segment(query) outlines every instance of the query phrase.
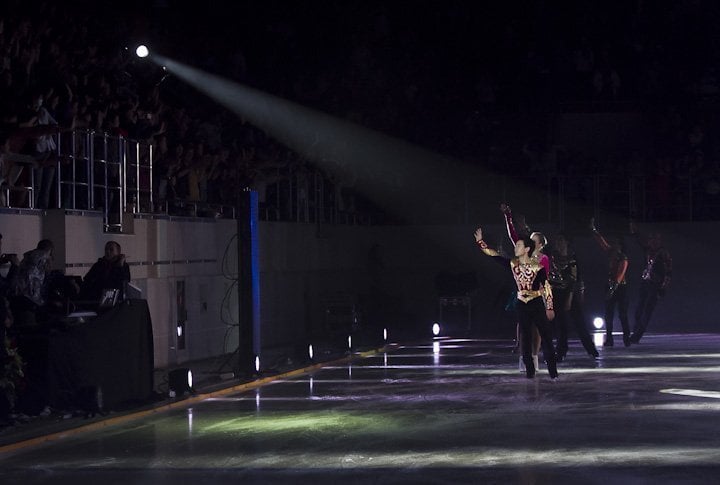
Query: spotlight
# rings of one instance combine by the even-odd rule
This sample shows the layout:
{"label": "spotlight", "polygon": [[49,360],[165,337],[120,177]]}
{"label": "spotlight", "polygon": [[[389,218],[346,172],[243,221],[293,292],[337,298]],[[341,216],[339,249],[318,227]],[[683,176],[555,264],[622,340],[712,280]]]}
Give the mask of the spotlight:
{"label": "spotlight", "polygon": [[348,344],[348,349],[351,350],[352,348],[352,335],[349,335],[347,340]]}
{"label": "spotlight", "polygon": [[593,321],[593,326],[598,330],[603,328],[605,324],[604,319],[600,317],[596,317]]}
{"label": "spotlight", "polygon": [[258,373],[259,373],[260,369],[260,358],[256,354],[254,362],[255,366],[255,372]]}
{"label": "spotlight", "polygon": [[145,58],[149,55],[149,51],[147,47],[145,45],[141,45],[137,47],[136,51],[136,55],[141,58]]}
{"label": "spotlight", "polygon": [[439,323],[435,322],[432,326],[432,332],[434,336],[438,336],[440,334],[441,328]]}
{"label": "spotlight", "polygon": [[383,331],[383,341],[386,342],[387,342],[388,338],[388,333],[387,328],[384,328]]}
{"label": "spotlight", "polygon": [[170,371],[168,374],[168,381],[169,397],[181,396],[188,392],[193,393],[193,382],[192,371],[187,368],[180,368]]}
{"label": "spotlight", "polygon": [[176,340],[178,350],[184,350],[186,347],[186,339],[185,328],[186,322],[182,321],[177,323],[176,328],[177,339]]}

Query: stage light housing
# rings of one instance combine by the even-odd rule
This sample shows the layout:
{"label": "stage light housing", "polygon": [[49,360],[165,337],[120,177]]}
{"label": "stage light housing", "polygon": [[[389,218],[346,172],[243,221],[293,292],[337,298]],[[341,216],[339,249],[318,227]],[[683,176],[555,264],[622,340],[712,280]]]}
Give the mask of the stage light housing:
{"label": "stage light housing", "polygon": [[181,396],[187,393],[193,393],[193,380],[192,371],[188,368],[179,368],[173,370],[168,373],[168,388],[170,397]]}

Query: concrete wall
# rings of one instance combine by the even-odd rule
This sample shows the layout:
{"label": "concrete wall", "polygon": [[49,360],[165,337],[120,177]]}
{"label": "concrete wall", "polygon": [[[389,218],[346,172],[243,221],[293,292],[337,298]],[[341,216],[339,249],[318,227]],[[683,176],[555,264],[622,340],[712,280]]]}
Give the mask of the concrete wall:
{"label": "concrete wall", "polygon": [[[392,324],[415,327],[422,332],[437,315],[438,309],[434,282],[438,273],[475,273],[479,285],[471,292],[473,328],[480,333],[512,337],[514,333],[514,317],[503,310],[513,283],[508,271],[481,254],[474,245],[471,226],[384,227],[332,227],[319,234],[314,226],[273,223],[261,224],[261,241],[264,342],[283,343],[283,339],[301,334],[300,317],[309,318],[310,328],[317,328],[323,318],[323,300],[335,294],[353,294],[362,300],[381,305]],[[679,332],[715,332],[720,330],[717,301],[712,295],[716,265],[711,241],[720,233],[720,225],[716,223],[673,223],[637,226],[641,232],[653,230],[661,233],[674,261],[674,276],[667,295],[659,302],[648,331]],[[588,232],[575,237],[574,244],[587,287],[585,308],[588,319],[603,315],[607,259]],[[643,254],[633,237],[625,236],[630,263],[628,272],[631,326],[638,297],[638,284],[644,264]],[[504,229],[497,224],[485,227],[488,241],[496,245],[504,243],[509,253]],[[379,246],[380,264],[372,263],[369,255],[374,244]],[[555,227],[539,227],[552,238]]]}
{"label": "concrete wall", "polygon": [[[367,324],[386,325],[391,329],[426,334],[438,311],[435,278],[440,272],[476,274],[478,286],[471,292],[473,327],[478,333],[511,338],[514,334],[513,316],[503,310],[513,283],[508,271],[481,254],[474,245],[471,226],[400,227],[323,226],[262,221],[259,226],[261,295],[261,343],[263,348],[298,345],[324,335],[327,306],[334,301],[355,301],[361,306]],[[56,269],[83,276],[102,253],[105,242],[112,239],[120,242],[131,266],[133,283],[141,288],[149,303],[153,322],[156,367],[161,367],[232,352],[237,344],[237,290],[233,286],[236,270],[235,221],[180,218],[135,218],[133,234],[113,235],[102,232],[102,219],[97,214],[50,211],[46,214],[0,212],[0,231],[4,235],[3,252],[23,254],[45,236],[56,241]],[[661,301],[649,331],[718,331],[717,302],[712,293],[717,272],[712,242],[720,233],[720,225],[713,223],[679,223],[653,226],[662,233],[674,259],[674,279],[667,297]],[[589,317],[602,315],[606,258],[588,234],[574,240],[588,290],[586,309]],[[177,349],[177,282],[185,283],[186,329],[186,349]],[[639,277],[642,267],[642,254],[629,239],[631,314],[634,310]],[[501,225],[484,227],[490,244],[500,244],[507,238]],[[553,227],[542,227],[550,236]]]}
{"label": "concrete wall", "polygon": [[[157,368],[232,351],[235,346],[224,338],[229,328],[224,321],[237,321],[237,299],[233,296],[233,302],[226,304],[230,314],[221,315],[222,299],[232,282],[224,276],[221,265],[224,249],[235,233],[235,222],[226,220],[169,218],[135,219],[133,234],[107,234],[103,232],[102,217],[96,213],[75,213],[56,210],[45,213],[0,213],[0,230],[3,234],[3,252],[23,254],[33,248],[41,238],[51,238],[56,246],[54,268],[64,270],[67,274],[84,275],[98,258],[102,256],[105,243],[111,239],[120,243],[131,267],[132,283],[141,288],[148,301],[153,321],[155,360]],[[186,349],[179,349],[177,343],[176,324],[178,320],[177,285],[178,281],[185,282],[185,306],[187,310],[186,337]],[[232,272],[236,271],[236,257],[227,264]]]}

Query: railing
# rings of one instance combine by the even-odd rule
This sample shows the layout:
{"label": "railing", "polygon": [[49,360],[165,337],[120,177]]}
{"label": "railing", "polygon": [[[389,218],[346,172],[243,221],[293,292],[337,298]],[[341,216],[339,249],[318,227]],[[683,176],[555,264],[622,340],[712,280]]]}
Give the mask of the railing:
{"label": "railing", "polygon": [[[514,177],[499,175],[483,175],[475,180],[467,178],[457,184],[461,188],[433,201],[435,220],[419,218],[418,223],[470,224],[483,223],[497,216],[498,204],[508,202],[531,222],[551,222],[562,229],[595,216],[597,220],[606,215],[633,218],[638,221],[674,221],[717,220],[720,216],[720,180],[704,177],[655,175],[651,177],[602,175]],[[105,231],[122,233],[124,213],[235,218],[235,205],[182,200],[158,201],[153,191],[153,149],[151,145],[100,132],[77,130],[56,134],[57,154],[55,185],[57,207],[75,210],[102,211]],[[382,215],[356,209],[352,201],[358,194],[333,182],[317,170],[302,166],[287,165],[273,169],[260,188],[260,219],[268,221],[285,221],[322,224],[375,224]],[[26,178],[16,184],[4,182],[0,193],[7,207],[35,208],[39,190],[34,175],[37,164],[27,155],[9,154],[6,158],[27,170]]]}
{"label": "railing", "polygon": [[349,190],[343,191],[343,187],[329,181],[320,171],[299,167],[290,167],[274,168],[271,178],[273,182],[266,185],[260,196],[260,219],[268,221],[286,221],[306,223],[329,224],[369,224],[373,222],[373,215],[367,212],[353,210],[351,201],[352,195]]}
{"label": "railing", "polygon": [[[152,209],[151,174],[148,180],[140,177],[141,170],[152,174],[152,149],[149,145],[122,137],[89,130],[75,130],[57,134],[57,156],[56,183],[57,207],[75,210],[99,210],[103,212],[104,227],[106,232],[123,232],[123,215],[130,207],[134,213],[142,210],[141,197],[147,194],[151,203],[145,205],[149,213]],[[130,193],[131,205],[127,204]],[[128,173],[134,174],[128,178]]]}

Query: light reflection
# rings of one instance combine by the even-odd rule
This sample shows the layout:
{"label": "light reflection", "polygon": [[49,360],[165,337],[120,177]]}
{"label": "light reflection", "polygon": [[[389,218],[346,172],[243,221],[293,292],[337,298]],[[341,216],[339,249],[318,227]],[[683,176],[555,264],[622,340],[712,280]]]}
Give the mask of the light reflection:
{"label": "light reflection", "polygon": [[678,403],[668,404],[646,405],[634,405],[632,409],[636,410],[668,411],[708,411],[715,412],[720,411],[720,403],[710,402],[694,402],[692,403]]}
{"label": "light reflection", "polygon": [[260,390],[258,389],[256,389],[255,393],[256,393],[255,397],[256,407],[256,411],[259,412],[260,410],[260,405],[261,401],[260,394]]}
{"label": "light reflection", "polygon": [[[325,395],[321,397],[314,396],[314,379],[310,378],[309,384],[310,390],[310,397],[269,397],[263,398],[264,401],[273,402],[301,402],[309,400],[318,401],[387,401],[402,400],[406,401],[415,399],[404,395],[395,394],[383,395]],[[632,409],[664,410],[668,411],[675,410],[720,411],[720,403],[710,402],[694,403],[676,403],[641,405],[635,403]],[[667,389],[659,391],[664,393],[703,397],[709,397],[713,399],[720,399],[720,392],[674,389]],[[443,391],[437,394],[428,393],[415,397],[425,402],[436,401],[446,401],[453,396]],[[206,399],[207,401],[218,402],[242,402],[251,401],[253,397],[218,397]],[[483,372],[483,374],[500,374],[516,376],[515,370],[500,372]],[[188,410],[188,417],[189,426],[192,427],[192,410]],[[256,392],[255,401],[259,411],[260,395]],[[412,380],[406,379],[399,383],[412,383]],[[346,381],[335,381],[335,383],[346,383]],[[322,382],[328,383],[333,381],[322,380]],[[447,378],[442,381],[446,383]],[[537,385],[537,380],[533,382]],[[387,382],[392,384],[397,382]]]}
{"label": "light reflection", "polygon": [[438,366],[440,363],[440,342],[433,342],[433,362],[434,366]]}
{"label": "light reflection", "polygon": [[[410,359],[425,358],[429,355],[427,353],[409,354],[400,354],[394,353],[393,358],[398,360],[403,359]],[[471,354],[470,357],[477,355],[491,355],[490,351],[479,354]],[[448,347],[443,344],[442,349],[453,349],[453,345]]]}
{"label": "light reflection", "polygon": [[[305,433],[311,430],[315,433],[326,433],[331,434],[353,432],[381,432],[398,433],[406,431],[410,421],[402,417],[391,417],[378,414],[359,414],[334,410],[315,412],[299,412],[273,413],[269,415],[235,417],[228,419],[220,419],[210,424],[197,427],[196,433],[201,435],[209,433],[221,432],[225,434],[232,432],[246,434],[257,434],[299,432]],[[195,460],[192,465],[197,466]],[[372,396],[366,396],[369,400]]]}
{"label": "light reflection", "polygon": [[[446,468],[450,474],[453,468],[502,469],[513,467],[544,467],[556,469],[560,472],[571,467],[590,467],[601,472],[608,467],[628,466],[657,469],[670,466],[703,466],[716,467],[720,454],[718,447],[668,446],[616,446],[611,449],[598,447],[546,448],[539,450],[527,448],[471,447],[457,449],[450,453],[445,450],[407,451],[391,452],[383,450],[354,453],[352,463],[348,463],[348,453],[344,450],[316,452],[309,450],[284,450],[255,457],[242,454],[231,456],[221,453],[216,456],[209,454],[198,457],[206,468],[239,469],[310,469],[326,471],[337,469],[383,469],[396,470],[399,464],[422,467],[430,463],[433,468]],[[306,416],[296,417],[278,417],[259,423],[257,419],[252,422],[230,421],[218,426],[223,432],[250,433],[284,433],[312,429],[316,432],[336,433],[347,429],[348,416],[344,414],[335,417],[326,416],[321,419],[313,419]],[[379,425],[396,429],[399,433],[406,430],[402,427],[405,423],[394,423],[379,419],[358,420],[350,416],[352,428],[360,429],[377,430]],[[191,469],[197,466],[197,460],[177,460],[172,466],[179,469]]]}
{"label": "light reflection", "polygon": [[634,355],[632,354],[624,356],[624,358],[635,359],[640,359],[645,360],[649,358],[672,359],[694,359],[699,358],[720,359],[720,354],[715,353],[709,354],[711,353],[701,354],[702,353],[694,354],[666,353],[644,353],[640,355]]}
{"label": "light reflection", "polygon": [[599,333],[599,332],[593,334],[593,341],[596,347],[603,347],[604,345],[604,333]]}
{"label": "light reflection", "polygon": [[464,349],[470,347],[466,345],[446,345],[446,341],[438,339],[433,341],[432,345],[415,346],[409,347],[404,347],[403,350],[411,350],[409,349],[418,350],[423,350],[428,349],[432,347],[434,348],[435,344],[442,342],[443,344],[443,348]]}
{"label": "light reflection", "polygon": [[707,391],[691,389],[664,389],[659,391],[662,393],[673,394],[687,396],[699,397],[716,399],[720,399],[720,392],[716,391]]}
{"label": "light reflection", "polygon": [[[692,372],[713,373],[720,373],[720,366],[704,366],[688,365],[686,366],[627,367],[579,368],[564,368],[562,373],[569,374],[584,374],[589,373],[612,374],[667,374]],[[468,370],[474,373],[493,374],[517,373],[517,367],[513,367],[510,363],[495,363],[493,368],[478,369],[478,365],[464,364],[443,364],[442,368],[450,370],[448,372]],[[362,365],[362,369],[407,369],[405,370],[435,369],[436,365],[419,365]],[[330,370],[339,370],[345,368],[340,366],[328,366],[323,369]]]}
{"label": "light reflection", "polygon": [[188,408],[187,412],[188,428],[188,435],[192,437],[193,431],[193,408]]}

